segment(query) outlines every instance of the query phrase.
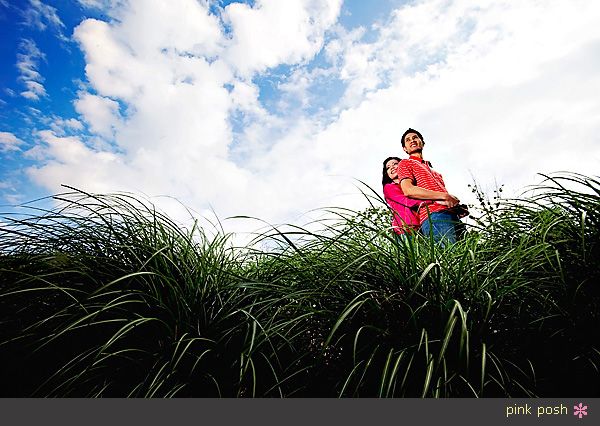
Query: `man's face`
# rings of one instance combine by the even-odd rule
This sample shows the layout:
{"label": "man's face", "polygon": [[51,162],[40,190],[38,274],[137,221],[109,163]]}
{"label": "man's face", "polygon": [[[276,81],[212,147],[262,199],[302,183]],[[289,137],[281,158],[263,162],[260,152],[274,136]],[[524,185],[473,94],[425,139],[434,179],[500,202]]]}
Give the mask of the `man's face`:
{"label": "man's face", "polygon": [[410,155],[418,152],[422,152],[423,146],[424,144],[420,137],[415,133],[409,133],[405,136],[404,143],[404,148],[403,146],[404,151]]}

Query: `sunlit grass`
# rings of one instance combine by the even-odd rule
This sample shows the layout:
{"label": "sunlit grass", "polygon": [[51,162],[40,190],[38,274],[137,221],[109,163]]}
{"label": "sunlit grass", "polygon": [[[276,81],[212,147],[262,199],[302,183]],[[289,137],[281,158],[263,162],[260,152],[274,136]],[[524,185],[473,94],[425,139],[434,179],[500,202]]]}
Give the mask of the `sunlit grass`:
{"label": "sunlit grass", "polygon": [[233,248],[230,235],[219,233],[210,236],[201,227],[183,228],[149,204],[127,195],[96,195],[75,191],[54,197],[61,203],[51,211],[36,211],[28,218],[4,218],[0,232],[0,355],[3,396],[125,396],[146,397],[201,396],[248,397],[261,396],[404,397],[600,395],[600,266],[600,182],[595,178],[565,173],[552,176],[521,199],[482,202],[482,210],[464,238],[452,247],[441,248],[425,237],[400,244],[389,231],[387,212],[381,203],[369,196],[372,208],[362,212],[334,209],[335,219],[321,220],[321,232],[297,227],[265,232],[249,247]]}

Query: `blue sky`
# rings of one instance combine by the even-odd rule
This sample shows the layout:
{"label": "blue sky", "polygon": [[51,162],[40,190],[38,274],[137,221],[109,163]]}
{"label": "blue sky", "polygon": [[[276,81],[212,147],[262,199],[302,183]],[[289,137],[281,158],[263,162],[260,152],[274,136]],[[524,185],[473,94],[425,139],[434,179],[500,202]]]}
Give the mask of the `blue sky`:
{"label": "blue sky", "polygon": [[[0,167],[0,175],[5,183],[2,196],[4,202],[12,203],[26,201],[51,193],[45,186],[32,183],[22,172],[37,162],[21,154],[36,144],[34,133],[46,127],[57,118],[66,120],[79,118],[73,104],[81,85],[86,81],[84,70],[86,64],[83,52],[72,38],[74,28],[87,19],[111,20],[110,15],[100,7],[89,7],[86,2],[66,1],[35,1],[21,0],[0,3],[0,35],[4,41],[0,47],[0,54],[4,65],[0,70],[0,84],[4,92],[0,93],[2,131],[11,133],[23,142],[18,152],[5,152]],[[367,26],[386,17],[393,6],[401,3],[396,0],[385,0],[372,3],[354,0],[343,3],[338,22],[348,28]],[[282,97],[277,88],[290,73],[295,65],[282,65],[270,69],[252,79],[259,89],[259,101],[274,114],[279,114],[276,104]],[[344,83],[324,78],[321,87],[310,89],[321,92],[306,109],[312,112],[329,107],[343,94]],[[41,82],[45,93],[33,100],[20,94],[27,89],[17,64],[24,55],[32,56],[33,68],[41,75],[36,81]],[[219,15],[220,11],[231,3],[245,3],[254,7],[256,2],[217,1],[210,5],[213,13]],[[233,129],[240,132],[243,127],[243,113],[230,116]],[[82,122],[82,128],[65,129],[66,134],[88,135],[90,129]],[[324,65],[323,55],[318,53],[306,67],[313,69]],[[31,45],[39,49],[40,55],[31,54]]]}
{"label": "blue sky", "polygon": [[[19,151],[2,152],[2,162],[0,166],[0,175],[6,186],[3,192],[3,202],[26,201],[35,197],[48,194],[48,190],[41,186],[33,184],[23,175],[23,169],[35,163],[21,154],[36,144],[32,134],[35,130],[46,127],[51,117],[74,118],[78,117],[71,102],[76,97],[76,87],[74,81],[82,78],[85,62],[82,53],[68,37],[76,25],[87,16],[77,3],[67,1],[57,2],[53,6],[61,8],[60,14],[55,10],[60,22],[49,20],[42,12],[35,13],[35,6],[24,0],[7,2],[0,6],[0,36],[4,40],[0,48],[0,53],[3,66],[0,70],[0,84],[2,88],[0,95],[2,131],[12,133],[23,142]],[[46,94],[33,101],[21,95],[27,88],[17,65],[21,57],[32,55],[32,66],[41,76],[36,79],[42,83]],[[31,54],[32,45],[41,51],[39,55]]]}
{"label": "blue sky", "polygon": [[[306,0],[258,0],[247,2],[180,0],[118,1],[114,0],[0,0],[0,181],[0,205],[16,204],[61,191],[61,183],[96,192],[126,191],[175,198],[204,215],[213,210],[221,216],[250,215],[272,222],[300,221],[310,209],[334,205],[361,209],[366,203],[354,186],[358,178],[377,190],[382,159],[402,153],[398,138],[406,127],[419,127],[428,142],[425,154],[444,175],[449,190],[467,202],[473,176],[486,187],[497,182],[515,190],[540,180],[535,173],[570,170],[596,175],[600,158],[600,102],[595,95],[600,87],[600,7],[594,2],[575,0],[469,2],[465,0],[378,1]],[[159,197],[156,204],[176,216],[181,213],[176,204]],[[247,230],[246,225],[232,225],[233,230]]]}

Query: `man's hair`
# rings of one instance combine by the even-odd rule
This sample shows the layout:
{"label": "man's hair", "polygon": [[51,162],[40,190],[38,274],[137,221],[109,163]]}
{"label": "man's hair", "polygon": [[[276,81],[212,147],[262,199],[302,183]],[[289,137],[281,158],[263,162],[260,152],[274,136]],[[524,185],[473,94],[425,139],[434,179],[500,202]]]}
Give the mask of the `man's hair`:
{"label": "man's hair", "polygon": [[405,145],[405,139],[406,135],[410,133],[414,133],[418,135],[420,139],[424,142],[424,139],[421,133],[415,129],[409,128],[404,132],[402,136],[401,141],[403,148]]}
{"label": "man's hair", "polygon": [[385,159],[383,163],[382,185],[385,186],[386,184],[393,183],[392,179],[388,176],[386,167],[387,163],[391,160],[396,160],[399,162],[402,160],[398,157],[393,156]]}

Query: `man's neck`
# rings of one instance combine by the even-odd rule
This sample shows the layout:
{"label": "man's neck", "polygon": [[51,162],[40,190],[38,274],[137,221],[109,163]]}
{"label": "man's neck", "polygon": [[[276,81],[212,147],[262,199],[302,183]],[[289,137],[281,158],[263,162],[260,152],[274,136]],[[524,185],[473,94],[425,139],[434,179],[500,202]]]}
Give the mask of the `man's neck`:
{"label": "man's neck", "polygon": [[417,152],[410,154],[410,157],[416,157],[421,160],[423,160],[423,157],[422,152]]}

